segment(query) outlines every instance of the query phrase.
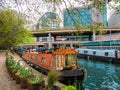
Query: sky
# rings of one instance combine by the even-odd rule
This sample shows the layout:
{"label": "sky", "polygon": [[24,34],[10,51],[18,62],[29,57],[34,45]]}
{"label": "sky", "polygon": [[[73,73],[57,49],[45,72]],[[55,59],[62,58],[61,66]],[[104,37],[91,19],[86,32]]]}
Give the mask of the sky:
{"label": "sky", "polygon": [[[26,17],[28,19],[35,22],[46,12],[51,11],[53,11],[53,5],[55,4],[51,3],[46,3],[42,0],[2,0],[2,2],[4,5],[6,7],[10,9],[12,9],[24,14]],[[85,6],[86,5],[85,1],[86,3],[86,0],[63,0],[64,2],[58,5],[55,5],[57,9],[56,8],[56,13],[61,17],[63,13],[62,12],[66,7],[69,8],[74,7],[78,7]]]}
{"label": "sky", "polygon": [[[2,0],[3,5],[8,8],[10,9],[14,9],[15,10],[19,12],[17,13],[21,13],[25,15],[27,19],[33,22],[33,23],[37,23],[38,19],[46,12],[51,11],[53,11],[53,5],[55,4],[51,3],[47,3],[42,0]],[[63,13],[62,12],[67,6],[67,8],[76,7],[81,7],[85,6],[84,7],[88,4],[87,1],[88,0],[63,0],[64,2],[58,5],[55,5],[57,9],[56,8],[56,12],[61,18]],[[108,9],[108,18],[109,18],[111,10]],[[112,1],[110,4],[109,2],[109,6],[113,5],[114,6],[115,5],[117,4],[112,5],[114,4],[113,3]]]}

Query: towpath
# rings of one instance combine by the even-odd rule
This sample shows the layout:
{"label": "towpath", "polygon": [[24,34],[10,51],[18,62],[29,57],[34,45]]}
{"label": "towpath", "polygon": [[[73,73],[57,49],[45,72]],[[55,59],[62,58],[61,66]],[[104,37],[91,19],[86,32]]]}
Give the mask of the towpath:
{"label": "towpath", "polygon": [[15,80],[12,80],[12,79],[8,73],[7,70],[5,63],[6,57],[5,53],[0,53],[0,90],[28,90],[26,89],[21,89],[19,84],[16,84]]}

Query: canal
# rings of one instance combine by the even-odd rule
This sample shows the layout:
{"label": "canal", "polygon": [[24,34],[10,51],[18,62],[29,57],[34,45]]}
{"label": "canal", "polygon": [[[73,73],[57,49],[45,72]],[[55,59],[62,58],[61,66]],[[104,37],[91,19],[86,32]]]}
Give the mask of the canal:
{"label": "canal", "polygon": [[82,67],[86,68],[87,72],[87,76],[83,83],[83,85],[85,89],[86,90],[120,90],[120,65],[116,65],[109,63],[100,62],[93,60],[95,61],[91,60],[79,59],[79,66]]}

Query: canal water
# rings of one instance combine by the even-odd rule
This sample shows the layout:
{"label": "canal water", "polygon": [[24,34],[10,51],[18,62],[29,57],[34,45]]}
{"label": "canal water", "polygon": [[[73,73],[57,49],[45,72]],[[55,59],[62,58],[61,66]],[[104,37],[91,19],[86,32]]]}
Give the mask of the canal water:
{"label": "canal water", "polygon": [[100,62],[93,60],[91,60],[79,59],[79,65],[80,67],[84,67],[87,71],[87,76],[83,83],[83,85],[85,89],[86,90],[120,90],[120,65],[116,65],[109,63]]}

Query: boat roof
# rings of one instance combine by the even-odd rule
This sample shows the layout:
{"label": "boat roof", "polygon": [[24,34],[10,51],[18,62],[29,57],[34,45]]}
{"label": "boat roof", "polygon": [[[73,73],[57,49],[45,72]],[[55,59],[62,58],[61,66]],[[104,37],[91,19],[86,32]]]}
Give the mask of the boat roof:
{"label": "boat roof", "polygon": [[80,48],[75,49],[78,50],[83,50],[96,51],[118,51],[120,50],[114,49],[90,49]]}
{"label": "boat roof", "polygon": [[60,49],[56,50],[52,53],[55,54],[64,54],[62,55],[69,54],[77,54],[77,52],[73,49]]}

